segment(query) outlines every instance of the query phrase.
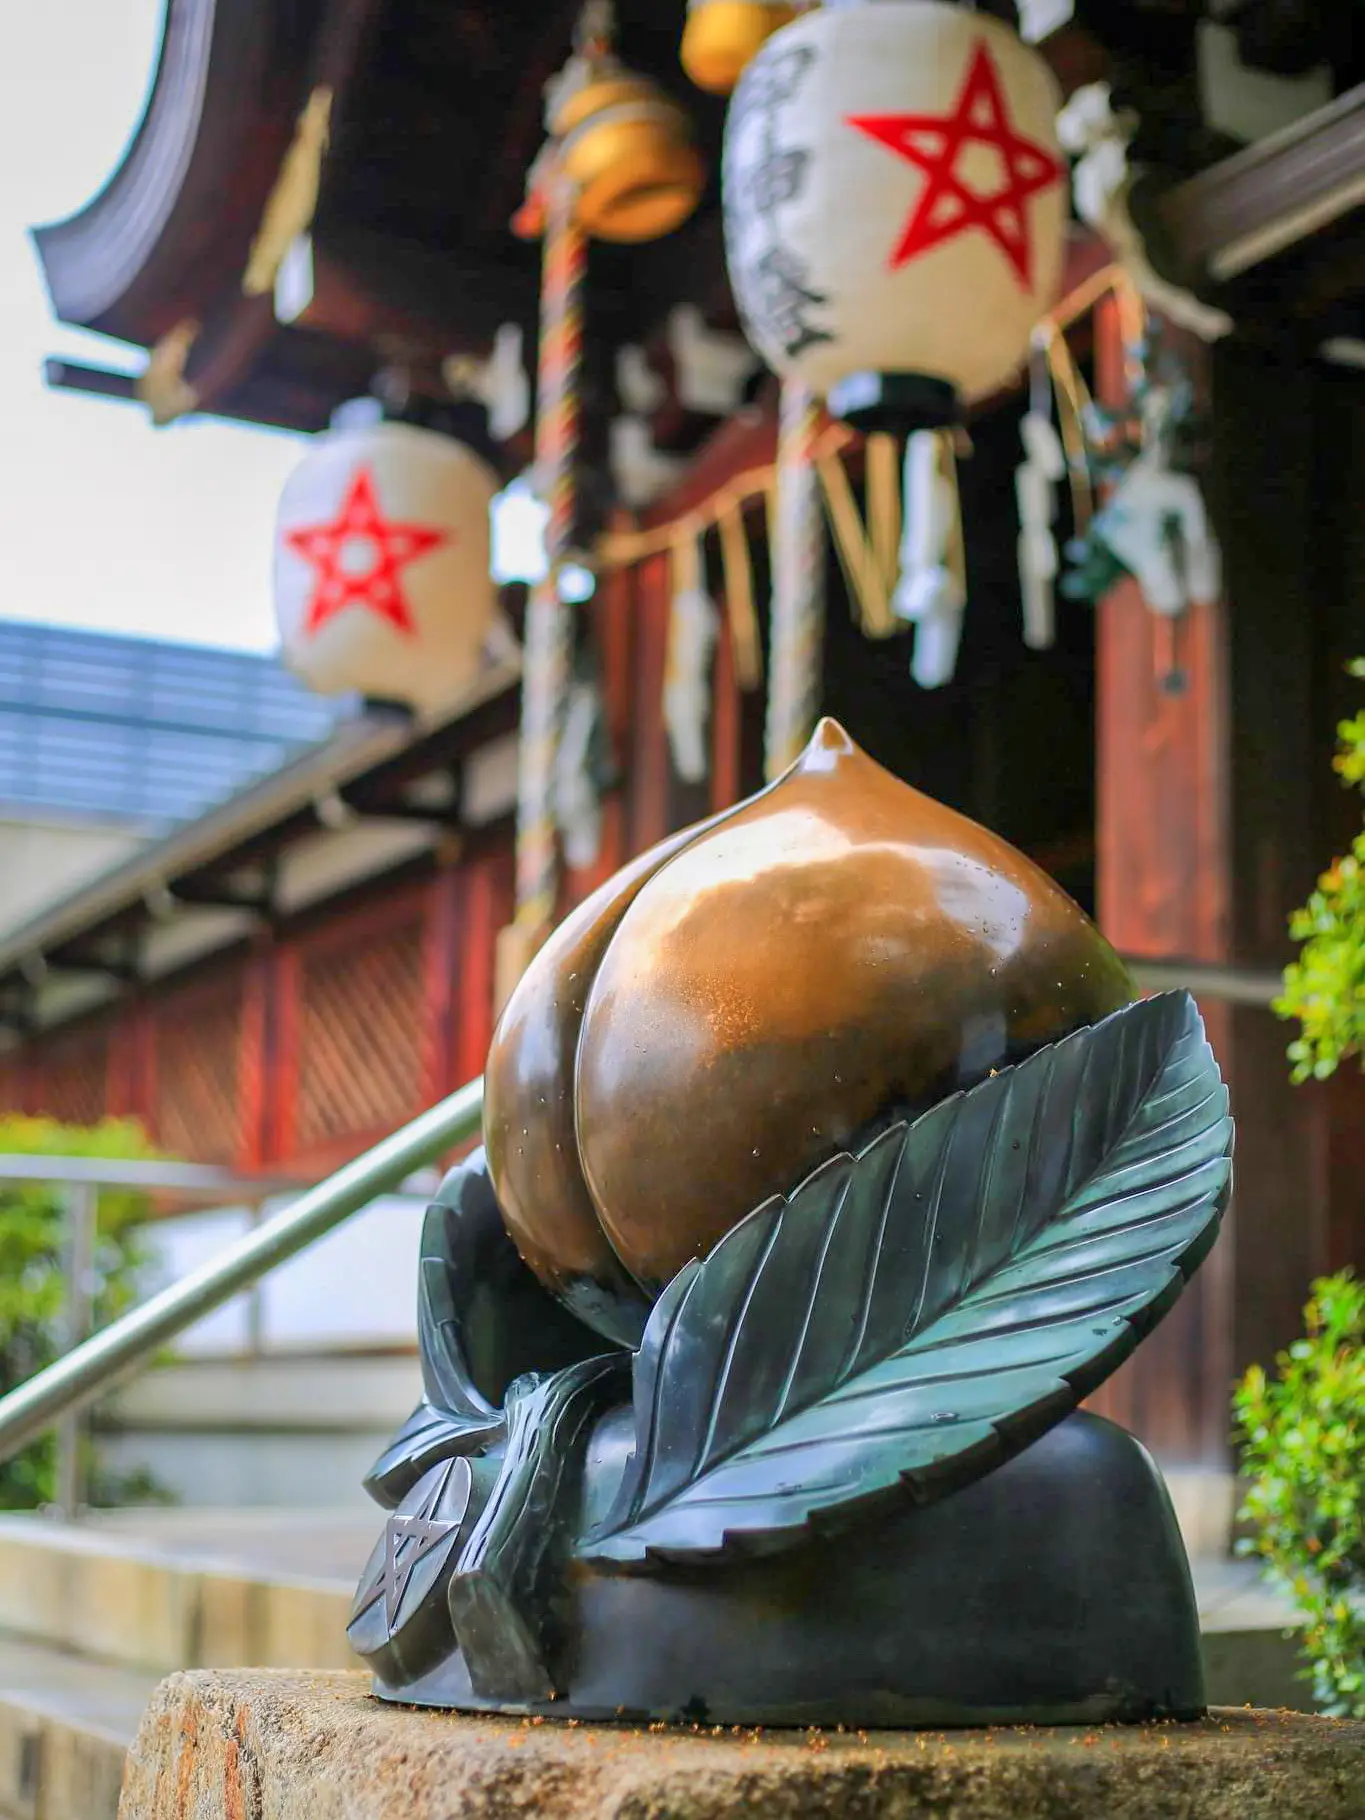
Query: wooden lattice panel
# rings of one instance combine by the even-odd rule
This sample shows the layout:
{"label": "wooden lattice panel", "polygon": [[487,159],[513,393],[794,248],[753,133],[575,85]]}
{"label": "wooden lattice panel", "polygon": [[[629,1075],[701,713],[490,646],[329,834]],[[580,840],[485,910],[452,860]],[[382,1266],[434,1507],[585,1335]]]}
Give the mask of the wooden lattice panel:
{"label": "wooden lattice panel", "polygon": [[411,1117],[421,1106],[424,960],[421,915],[417,911],[386,927],[332,931],[301,952],[298,965],[296,1147],[302,1150],[395,1127]]}
{"label": "wooden lattice panel", "polygon": [[39,1057],[32,1073],[36,1088],[32,1096],[33,1109],[66,1124],[88,1127],[99,1122],[106,1110],[108,1039],[105,1029],[85,1029],[57,1038]]}
{"label": "wooden lattice panel", "polygon": [[209,981],[169,993],[155,1009],[155,1127],[158,1143],[175,1156],[186,1160],[230,1164],[239,1158],[243,1137],[243,1111],[239,1097],[244,979],[236,968]]}

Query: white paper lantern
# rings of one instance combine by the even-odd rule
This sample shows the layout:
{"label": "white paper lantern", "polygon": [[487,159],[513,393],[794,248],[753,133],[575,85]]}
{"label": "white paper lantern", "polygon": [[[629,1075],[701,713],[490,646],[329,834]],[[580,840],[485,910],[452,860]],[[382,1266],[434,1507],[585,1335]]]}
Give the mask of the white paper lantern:
{"label": "white paper lantern", "polygon": [[446,434],[406,424],[382,422],[321,434],[284,487],[277,520],[274,565],[275,610],[287,662],[311,687],[323,694],[353,692],[433,711],[453,701],[476,674],[497,610],[496,590],[490,575],[490,505],[499,485],[493,470],[470,448]]}
{"label": "white paper lantern", "polygon": [[859,404],[900,400],[909,406],[894,428],[946,420],[961,403],[985,396],[1009,380],[1027,356],[1030,330],[1054,300],[1060,278],[1068,195],[1054,125],[1060,94],[1047,66],[1002,22],[962,7],[921,0],[867,0],[813,10],[771,37],[746,69],[730,106],[723,170],[728,264],[748,335],[772,367],[826,397],[835,413],[859,422]]}

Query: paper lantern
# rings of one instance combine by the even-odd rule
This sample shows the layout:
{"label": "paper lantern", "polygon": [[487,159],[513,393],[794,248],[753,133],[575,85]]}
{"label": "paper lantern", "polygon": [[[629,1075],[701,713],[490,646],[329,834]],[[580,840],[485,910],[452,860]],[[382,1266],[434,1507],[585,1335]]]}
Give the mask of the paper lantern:
{"label": "paper lantern", "polygon": [[795,17],[795,6],[768,0],[690,0],[679,57],[686,73],[698,87],[713,93],[730,94],[746,66],[769,36]]}
{"label": "paper lantern", "polygon": [[807,13],[769,38],[739,80],[727,124],[723,174],[728,259],[734,291],[750,338],[772,367],[824,396],[832,412],[863,428],[915,429],[950,423],[966,403],[1007,383],[1027,356],[1031,329],[1054,300],[1060,276],[1068,195],[1053,126],[1060,95],[1047,66],[999,21],[967,9],[923,0],[866,0]]}
{"label": "paper lantern", "polygon": [[432,711],[452,702],[475,675],[497,610],[496,590],[490,576],[490,504],[500,484],[490,466],[470,448],[447,434],[401,422],[378,422],[321,434],[286,484],[279,507],[273,564],[276,613],[287,663],[313,688],[323,694],[352,692]]}

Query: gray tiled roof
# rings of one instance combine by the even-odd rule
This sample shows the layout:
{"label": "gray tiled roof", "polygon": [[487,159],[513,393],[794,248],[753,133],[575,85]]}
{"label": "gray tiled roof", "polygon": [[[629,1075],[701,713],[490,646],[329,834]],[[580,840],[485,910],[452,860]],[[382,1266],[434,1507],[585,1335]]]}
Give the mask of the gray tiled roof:
{"label": "gray tiled roof", "polygon": [[0,815],[35,817],[47,812],[134,825],[155,835],[198,817],[327,737],[354,704],[316,698],[269,657],[0,620]]}

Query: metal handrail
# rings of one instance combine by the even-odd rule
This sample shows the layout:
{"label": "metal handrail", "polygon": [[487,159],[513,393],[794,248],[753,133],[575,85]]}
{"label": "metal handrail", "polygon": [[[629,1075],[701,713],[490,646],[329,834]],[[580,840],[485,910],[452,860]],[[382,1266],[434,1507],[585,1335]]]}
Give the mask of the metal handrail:
{"label": "metal handrail", "polygon": [[224,1197],[237,1197],[256,1204],[273,1195],[298,1193],[313,1185],[301,1179],[242,1174],[215,1166],[144,1160],[14,1154],[0,1154],[0,1182],[33,1182],[97,1188],[121,1188],[153,1194],[166,1193],[187,1199],[220,1200]]}
{"label": "metal handrail", "polygon": [[1146,959],[1123,956],[1139,990],[1150,992],[1183,989],[1212,1002],[1267,1008],[1285,991],[1282,972],[1178,959]]}
{"label": "metal handrail", "polygon": [[64,1416],[84,1407],[185,1330],[327,1234],[379,1196],[396,1191],[411,1174],[434,1163],[478,1132],[482,1115],[483,1081],[477,1078],[345,1166],[205,1264],[125,1314],[0,1399],[0,1462],[10,1457]]}

